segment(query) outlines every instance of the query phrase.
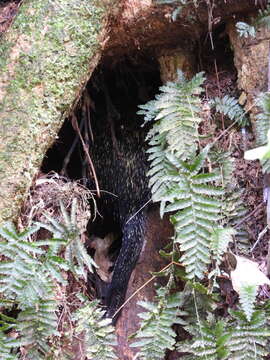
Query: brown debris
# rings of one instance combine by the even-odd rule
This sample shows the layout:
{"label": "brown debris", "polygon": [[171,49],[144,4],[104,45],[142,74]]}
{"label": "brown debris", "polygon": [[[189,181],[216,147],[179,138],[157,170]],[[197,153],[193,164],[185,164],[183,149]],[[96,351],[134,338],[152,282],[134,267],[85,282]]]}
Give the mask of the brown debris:
{"label": "brown debris", "polygon": [[20,0],[15,0],[11,1],[3,1],[0,5],[0,38],[3,32],[4,33],[8,28],[12,22],[17,13],[17,11],[20,5]]}
{"label": "brown debris", "polygon": [[45,216],[44,213],[48,214],[56,220],[61,221],[62,219],[60,204],[61,201],[68,213],[71,208],[73,199],[77,199],[77,225],[80,231],[81,235],[83,235],[86,229],[86,227],[91,216],[94,218],[95,214],[92,215],[90,209],[90,201],[92,201],[95,205],[92,193],[78,182],[70,180],[64,177],[60,177],[56,172],[48,175],[41,174],[35,181],[30,191],[28,198],[23,207],[21,212],[19,224],[22,229],[28,226],[34,221],[44,222],[47,223],[48,221]]}

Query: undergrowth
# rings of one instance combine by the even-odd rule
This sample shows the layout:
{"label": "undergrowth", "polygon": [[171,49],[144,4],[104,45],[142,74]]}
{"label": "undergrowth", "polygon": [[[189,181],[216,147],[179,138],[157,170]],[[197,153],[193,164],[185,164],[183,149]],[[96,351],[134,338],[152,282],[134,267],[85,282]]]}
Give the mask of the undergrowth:
{"label": "undergrowth", "polygon": [[[1,313],[0,341],[1,345],[1,359],[5,360],[16,359],[29,359],[37,360],[57,358],[53,355],[59,353],[56,346],[57,340],[62,334],[58,331],[59,321],[57,313],[61,312],[62,306],[60,292],[64,291],[67,282],[66,275],[67,271],[80,281],[87,281],[87,272],[92,272],[95,264],[92,258],[88,255],[84,246],[81,242],[80,233],[76,223],[76,200],[73,200],[70,216],[60,203],[63,222],[58,221],[47,215],[48,224],[36,223],[22,232],[18,232],[10,222],[0,229],[1,238],[0,249],[2,260],[0,264],[0,281],[1,305],[5,312],[19,314],[16,318],[11,317]],[[69,322],[76,324],[76,334],[81,336],[86,352],[95,356],[95,359],[114,358],[112,345],[115,344],[114,336],[109,335],[112,331],[110,319],[100,320],[103,314],[98,308],[97,302],[86,301],[80,304],[81,308],[75,315],[70,317]],[[31,236],[38,232],[42,227],[50,231],[53,236],[51,239],[31,241]],[[95,333],[96,339],[94,343],[86,330],[95,323]],[[99,339],[100,346],[96,346]]]}

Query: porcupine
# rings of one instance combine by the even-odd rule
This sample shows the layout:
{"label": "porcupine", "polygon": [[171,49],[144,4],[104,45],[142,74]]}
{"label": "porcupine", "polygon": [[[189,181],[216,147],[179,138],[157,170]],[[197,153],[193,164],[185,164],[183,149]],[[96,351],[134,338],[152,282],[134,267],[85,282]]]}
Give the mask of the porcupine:
{"label": "porcupine", "polygon": [[[145,229],[147,208],[145,205],[150,198],[150,192],[148,186],[148,179],[146,175],[148,169],[146,152],[145,137],[145,131],[136,120],[125,123],[125,126],[119,125],[119,121],[113,122],[112,115],[114,109],[108,106],[108,98],[107,101],[107,108],[110,113],[109,118],[96,119],[94,129],[93,127],[94,141],[90,148],[90,151],[101,191],[101,196],[98,202],[98,209],[102,216],[110,217],[114,223],[120,226],[122,233],[122,242],[120,251],[115,263],[112,279],[105,294],[105,304],[107,307],[106,317],[112,317],[122,304],[123,304],[130,276],[137,262],[143,245]],[[114,320],[116,323],[117,316]]]}

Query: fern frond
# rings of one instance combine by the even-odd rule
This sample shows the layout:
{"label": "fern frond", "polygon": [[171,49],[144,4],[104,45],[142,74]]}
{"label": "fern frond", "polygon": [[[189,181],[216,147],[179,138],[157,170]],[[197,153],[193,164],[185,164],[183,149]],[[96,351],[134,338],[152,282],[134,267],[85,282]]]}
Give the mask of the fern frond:
{"label": "fern frond", "polygon": [[250,35],[250,37],[254,37],[256,36],[256,32],[255,27],[244,22],[237,22],[236,25],[236,29],[240,37],[248,38]]}
{"label": "fern frond", "polygon": [[235,170],[234,158],[232,157],[230,152],[226,152],[222,150],[214,148],[212,148],[209,152],[208,156],[211,162],[212,167],[219,170],[221,175],[220,180],[220,185],[224,188],[231,188],[236,182],[233,175],[234,168]]}
{"label": "fern frond", "polygon": [[172,178],[170,174],[174,169],[174,168],[167,158],[166,154],[167,154],[165,147],[165,134],[160,135],[158,134],[153,137],[149,143],[150,147],[147,151],[149,155],[148,159],[151,163],[150,165],[150,169],[147,174],[150,178],[149,183],[150,188],[151,186],[152,198],[153,202],[160,202],[160,209],[161,219],[163,216],[166,202],[164,199],[168,194],[173,186]]}
{"label": "fern frond", "polygon": [[19,345],[20,347],[20,341],[15,340],[10,338],[1,331],[0,332],[0,340],[1,356],[1,360],[17,360],[19,359],[17,355],[16,354],[12,354],[12,349],[16,349]]}
{"label": "fern frond", "polygon": [[211,107],[215,107],[216,111],[221,113],[228,117],[231,121],[237,121],[238,124],[243,127],[246,126],[247,120],[245,113],[243,109],[238,102],[236,98],[225,95],[223,98],[217,97],[210,101],[210,105]]}
{"label": "fern frond", "polygon": [[16,348],[20,346],[22,344],[21,343],[20,339],[15,339],[6,334],[16,328],[16,322],[14,319],[7,316],[3,314],[0,314],[0,342],[1,356],[1,360],[18,360],[18,356],[16,354]]}
{"label": "fern frond", "polygon": [[255,129],[256,131],[256,141],[257,145],[265,145],[267,142],[267,135],[268,131],[270,128],[270,92],[267,92],[262,94],[257,98],[258,104],[258,105],[261,109],[261,111],[256,117]]}
{"label": "fern frond", "polygon": [[74,315],[74,319],[77,323],[75,331],[77,335],[84,334],[84,339],[86,346],[86,355],[92,360],[117,359],[113,347],[116,343],[116,337],[114,334],[114,328],[111,324],[111,319],[104,318],[105,312],[98,307],[98,301],[92,301],[92,302],[80,308]]}
{"label": "fern frond", "polygon": [[135,338],[139,340],[131,344],[132,347],[139,347],[140,349],[138,356],[140,360],[160,360],[164,359],[164,356],[167,349],[172,350],[174,349],[176,333],[171,328],[173,324],[179,324],[184,325],[185,321],[178,316],[186,316],[185,312],[180,310],[182,298],[182,293],[177,293],[170,295],[166,294],[167,289],[163,288],[158,289],[157,303],[153,303],[141,301],[138,304],[143,307],[146,311],[138,315],[142,320],[140,328],[136,333]]}
{"label": "fern frond", "polygon": [[[41,242],[28,242],[24,240],[40,228],[36,225],[33,226],[21,233],[17,232],[12,224],[6,224],[0,231],[2,236],[6,241],[0,241],[0,253],[5,256],[6,260],[0,263],[0,291],[5,295],[6,299],[15,300],[27,307],[35,306],[42,298],[46,297],[46,295],[54,287],[50,277],[65,281],[60,274],[64,267],[63,262],[58,256],[50,257],[51,249],[49,246],[46,253],[42,247],[45,243],[53,247],[57,244],[62,244],[61,240]],[[67,264],[65,263],[65,269],[67,269]]]}
{"label": "fern frond", "polygon": [[269,3],[266,9],[260,9],[255,19],[254,17],[252,21],[252,26],[244,22],[237,22],[236,24],[236,28],[238,33],[240,37],[244,37],[246,38],[250,36],[255,38],[256,34],[256,29],[260,26],[264,26],[268,28],[270,27],[270,5]]}
{"label": "fern frond", "polygon": [[222,204],[222,212],[223,222],[224,226],[228,226],[235,227],[237,231],[235,235],[237,249],[244,253],[248,251],[250,246],[249,234],[248,233],[243,225],[238,226],[242,221],[245,217],[247,215],[248,211],[243,202],[244,190],[239,189],[236,187],[231,189],[227,189],[225,194],[223,203]]}
{"label": "fern frond", "polygon": [[228,347],[228,343],[231,335],[226,328],[226,324],[222,321],[218,321],[216,324],[212,323],[203,322],[201,327],[197,331],[196,337],[192,341],[188,341],[180,343],[178,343],[178,351],[182,352],[186,352],[192,354],[192,358],[190,355],[186,356],[183,356],[183,359],[205,359],[210,360],[223,359],[227,359],[230,352]]}
{"label": "fern frond", "polygon": [[246,316],[243,312],[237,311],[230,311],[230,313],[234,319],[231,325],[232,332],[232,336],[229,342],[229,347],[231,351],[230,360],[262,360],[268,353],[266,346],[270,333],[269,329],[266,325],[266,316],[262,310],[258,310],[253,313],[250,321],[247,320]]}
{"label": "fern frond", "polygon": [[216,227],[213,231],[211,235],[210,246],[210,248],[213,254],[213,257],[216,261],[216,266],[220,265],[223,259],[222,258],[223,255],[226,251],[228,247],[229,243],[233,241],[233,237],[236,233],[236,231],[232,228],[228,228]]}
{"label": "fern frond", "polygon": [[[63,204],[60,203],[61,211],[64,223],[59,222],[47,214],[46,213],[46,217],[49,222],[49,224],[38,223],[43,227],[52,232],[55,238],[65,239],[66,242],[65,247],[65,256],[66,264],[69,264],[70,269],[75,275],[79,277],[83,277],[86,282],[87,280],[87,275],[88,271],[93,273],[93,267],[97,266],[92,258],[88,254],[84,246],[81,241],[79,230],[76,224],[76,208],[77,206],[76,199],[73,199],[71,210],[71,215],[68,214],[64,208]],[[57,245],[52,253],[53,255],[60,249]],[[53,270],[52,265],[50,268],[52,272]]]}
{"label": "fern frond", "polygon": [[52,299],[45,300],[41,300],[35,308],[27,308],[20,312],[18,316],[18,321],[17,330],[21,333],[22,342],[24,346],[28,346],[31,350],[29,353],[31,354],[31,352],[37,356],[42,359],[45,355],[50,353],[50,347],[47,343],[48,338],[55,336],[59,336],[57,329],[56,302]]}
{"label": "fern frond", "polygon": [[208,149],[204,150],[190,164],[170,157],[176,167],[175,178],[178,173],[178,189],[171,195],[164,199],[172,204],[165,205],[165,212],[178,211],[170,218],[174,225],[176,232],[176,242],[180,244],[180,250],[183,254],[180,260],[186,267],[187,277],[191,279],[198,277],[199,279],[203,278],[206,267],[210,260],[210,242],[211,232],[215,229],[220,218],[221,201],[217,198],[225,193],[222,188],[215,186],[213,182],[219,178],[219,175],[212,173],[200,173]]}
{"label": "fern frond", "polygon": [[265,26],[269,28],[270,26],[270,4],[265,8],[267,9],[260,9],[258,14],[255,20],[255,24],[256,26],[259,25]]}
{"label": "fern frond", "polygon": [[169,152],[175,152],[177,156],[184,160],[193,155],[196,148],[195,143],[198,136],[198,126],[201,121],[199,116],[201,103],[198,96],[203,90],[201,86],[204,80],[203,74],[199,73],[190,81],[185,81],[181,72],[179,76],[179,81],[175,83],[169,82],[160,88],[161,93],[155,99],[144,105],[139,106],[142,110],[137,113],[144,115],[146,121],[155,119],[155,122],[147,137],[149,141],[157,134],[165,136],[166,146]]}
{"label": "fern frond", "polygon": [[211,149],[209,156],[211,164],[214,169],[218,168],[221,174],[221,184],[225,191],[225,193],[223,197],[221,213],[223,226],[236,227],[237,233],[235,234],[236,244],[239,251],[247,252],[250,244],[249,239],[249,233],[245,230],[244,225],[237,226],[245,217],[247,215],[248,211],[243,202],[244,190],[239,188],[239,187],[233,173],[235,168],[234,163],[234,159],[229,152],[225,152],[217,149]]}
{"label": "fern frond", "polygon": [[259,286],[253,285],[242,285],[239,290],[239,295],[240,303],[248,321],[250,321],[255,308],[255,303],[258,287]]}

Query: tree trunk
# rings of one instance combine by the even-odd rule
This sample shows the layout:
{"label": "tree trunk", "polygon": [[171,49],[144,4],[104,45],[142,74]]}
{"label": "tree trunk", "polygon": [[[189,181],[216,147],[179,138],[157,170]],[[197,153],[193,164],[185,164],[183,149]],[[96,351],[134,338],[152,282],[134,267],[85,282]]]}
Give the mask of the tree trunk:
{"label": "tree trunk", "polygon": [[104,1],[71,0],[57,0],[53,2],[49,0],[25,0],[19,10],[18,14],[13,23],[2,39],[0,46],[1,62],[0,85],[0,119],[1,123],[0,134],[1,141],[0,150],[0,223],[8,219],[15,219],[17,215],[22,202],[25,198],[33,178],[37,173],[45,153],[55,139],[64,119],[79,96],[86,82],[99,60],[105,33],[103,20],[108,10]]}

